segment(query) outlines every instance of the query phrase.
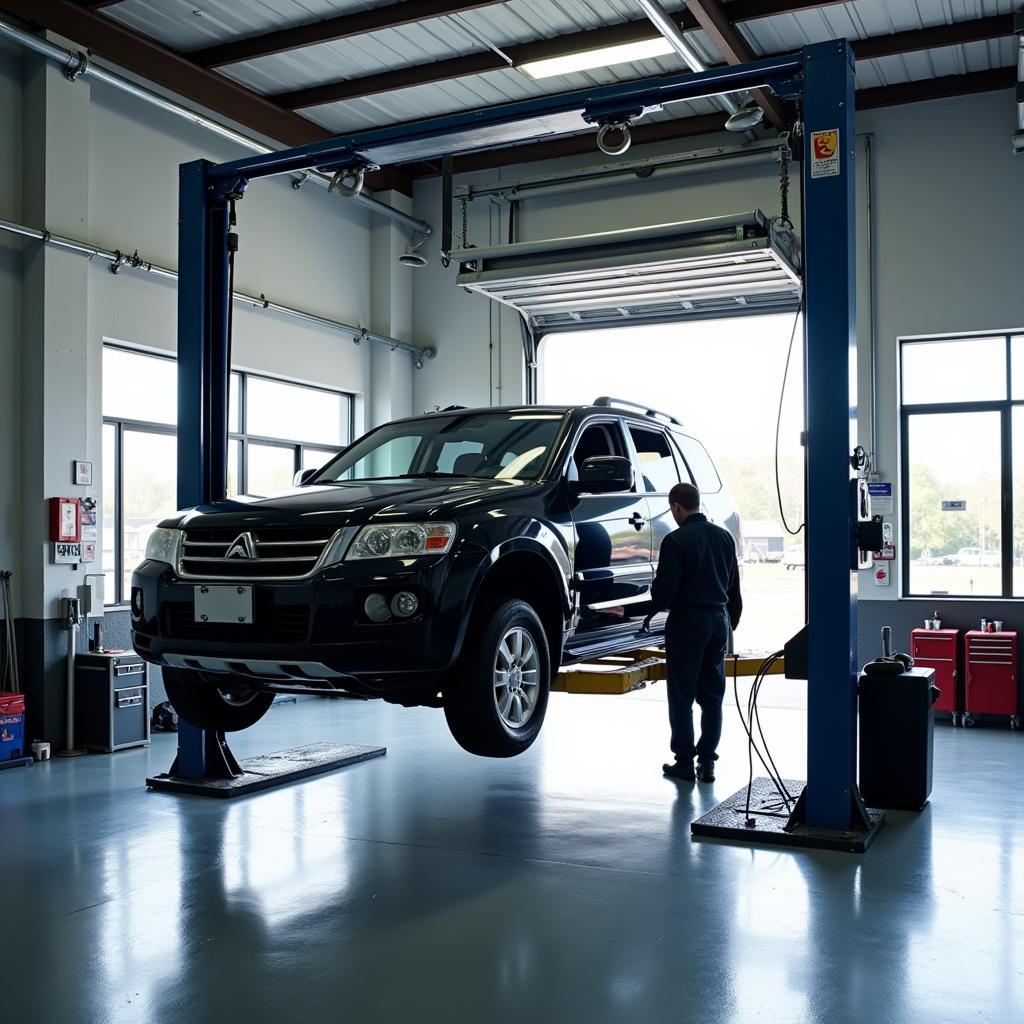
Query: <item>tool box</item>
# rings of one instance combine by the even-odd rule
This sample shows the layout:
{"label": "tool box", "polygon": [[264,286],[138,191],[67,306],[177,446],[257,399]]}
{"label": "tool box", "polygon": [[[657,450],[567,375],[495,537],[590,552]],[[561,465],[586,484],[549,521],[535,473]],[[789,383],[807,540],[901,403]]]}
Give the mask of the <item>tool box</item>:
{"label": "tool box", "polygon": [[25,757],[24,729],[25,707],[24,695],[19,693],[0,693],[0,762],[20,760]]}
{"label": "tool box", "polygon": [[963,712],[964,703],[962,691],[961,648],[961,632],[957,629],[914,629],[911,634],[911,654],[916,666],[933,669],[935,673],[935,685],[940,689],[940,696],[933,707],[938,718],[950,719],[955,726]]}
{"label": "tool box", "polygon": [[972,630],[965,634],[966,653],[965,702],[963,724],[968,727],[974,724],[977,716],[1006,717],[1014,730],[1021,726],[1017,675],[1018,653],[1018,633],[1011,631],[987,632]]}

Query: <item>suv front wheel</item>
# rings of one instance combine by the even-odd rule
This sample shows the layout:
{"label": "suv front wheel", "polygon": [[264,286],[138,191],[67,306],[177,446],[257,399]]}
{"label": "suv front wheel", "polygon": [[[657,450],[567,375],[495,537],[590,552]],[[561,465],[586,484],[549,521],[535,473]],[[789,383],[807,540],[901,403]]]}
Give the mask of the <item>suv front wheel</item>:
{"label": "suv front wheel", "polygon": [[254,687],[242,679],[228,675],[210,676],[186,669],[164,668],[162,672],[164,685],[169,700],[180,717],[196,727],[213,732],[230,732],[244,730],[255,724],[266,714],[274,700],[274,694]]}
{"label": "suv front wheel", "polygon": [[482,631],[468,638],[460,672],[444,695],[445,716],[453,736],[465,750],[478,755],[492,757],[513,757],[525,751],[537,738],[545,717],[550,686],[551,667],[548,641],[539,617],[530,605],[520,600],[511,600],[498,607],[488,616],[470,625],[482,625]]}

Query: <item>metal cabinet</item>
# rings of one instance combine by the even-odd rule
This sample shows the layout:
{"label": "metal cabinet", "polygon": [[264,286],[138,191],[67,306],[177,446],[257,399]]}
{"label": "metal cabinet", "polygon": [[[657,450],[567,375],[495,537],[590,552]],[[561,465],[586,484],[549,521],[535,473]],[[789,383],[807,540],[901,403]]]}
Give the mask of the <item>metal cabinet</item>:
{"label": "metal cabinet", "polygon": [[954,726],[958,721],[965,707],[961,690],[962,677],[961,664],[961,631],[957,629],[940,629],[936,630],[914,629],[911,634],[911,653],[916,666],[933,669],[935,675],[934,684],[940,689],[940,695],[933,707],[936,714],[951,716]]}
{"label": "metal cabinet", "polygon": [[148,665],[134,653],[91,653],[77,655],[75,662],[75,737],[77,742],[87,749],[109,752],[132,747],[149,745],[150,739],[149,694]]}
{"label": "metal cabinet", "polygon": [[1018,657],[1018,633],[1006,631],[993,633],[973,630],[965,634],[965,703],[964,726],[972,726],[977,715],[1009,717],[1012,728],[1019,728]]}

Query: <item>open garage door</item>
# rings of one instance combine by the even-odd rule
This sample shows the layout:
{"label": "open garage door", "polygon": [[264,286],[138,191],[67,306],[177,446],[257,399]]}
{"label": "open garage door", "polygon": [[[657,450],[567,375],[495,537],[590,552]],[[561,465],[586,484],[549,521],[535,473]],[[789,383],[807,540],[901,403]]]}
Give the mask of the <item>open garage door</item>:
{"label": "open garage door", "polygon": [[454,251],[451,257],[460,263],[459,284],[519,310],[537,336],[557,331],[795,311],[800,304],[800,242],[791,230],[780,226],[758,210],[746,213],[595,234]]}

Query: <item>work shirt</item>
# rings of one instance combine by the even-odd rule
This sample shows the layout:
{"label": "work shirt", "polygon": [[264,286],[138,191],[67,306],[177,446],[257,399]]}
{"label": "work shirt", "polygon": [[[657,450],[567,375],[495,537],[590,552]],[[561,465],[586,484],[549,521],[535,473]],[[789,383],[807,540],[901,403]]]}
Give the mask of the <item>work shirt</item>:
{"label": "work shirt", "polygon": [[680,527],[665,537],[660,550],[658,569],[652,588],[653,611],[684,611],[688,608],[722,607],[726,609],[733,629],[739,624],[742,608],[735,541],[728,531],[708,521],[704,514],[694,513],[688,517]]}

